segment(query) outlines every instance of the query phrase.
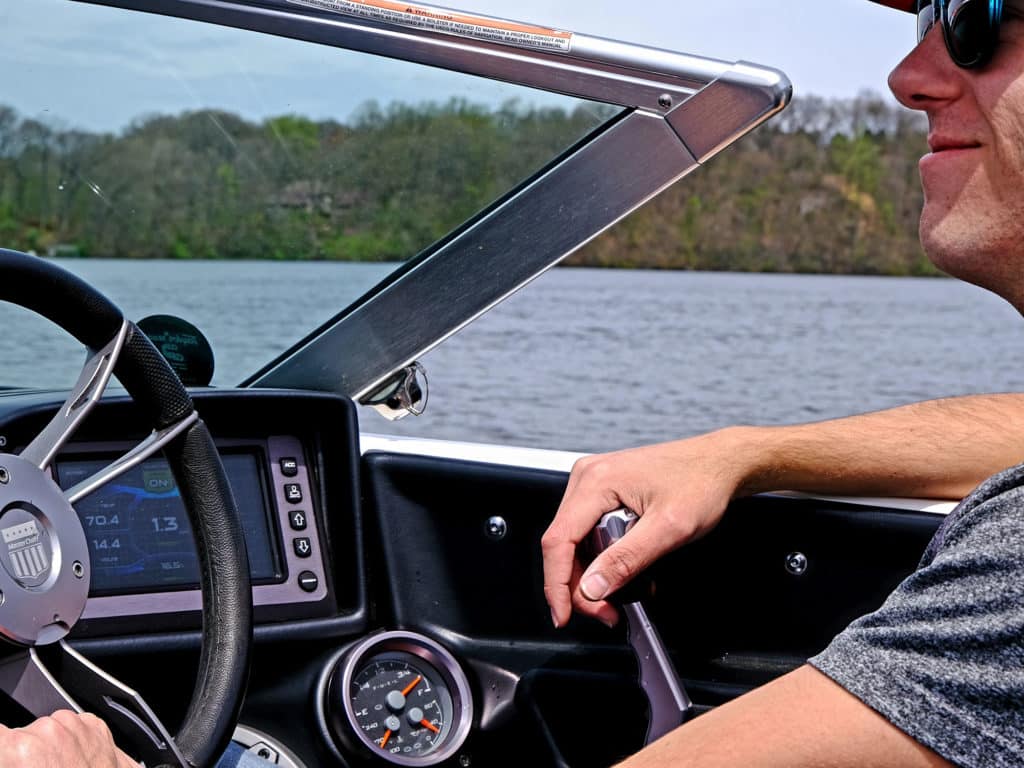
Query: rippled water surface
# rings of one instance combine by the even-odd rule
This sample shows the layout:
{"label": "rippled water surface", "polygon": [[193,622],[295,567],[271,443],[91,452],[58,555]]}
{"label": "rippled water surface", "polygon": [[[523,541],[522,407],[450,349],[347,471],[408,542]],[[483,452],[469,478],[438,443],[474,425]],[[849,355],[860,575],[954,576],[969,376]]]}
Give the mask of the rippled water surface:
{"label": "rippled water surface", "polygon": [[[734,423],[772,424],[821,419],[933,397],[974,392],[1024,390],[1024,371],[1018,362],[1024,324],[1012,307],[976,288],[952,280],[557,269],[550,272],[424,358],[432,387],[427,414],[391,425],[372,412],[362,413],[363,430],[579,450],[604,450],[687,435]],[[365,291],[395,265],[255,262],[119,262],[94,260],[61,262],[106,292],[134,318],[155,313],[179,314],[201,327],[217,352],[217,385],[234,384]],[[0,383],[68,387],[83,356],[78,344],[25,313],[0,304]]]}

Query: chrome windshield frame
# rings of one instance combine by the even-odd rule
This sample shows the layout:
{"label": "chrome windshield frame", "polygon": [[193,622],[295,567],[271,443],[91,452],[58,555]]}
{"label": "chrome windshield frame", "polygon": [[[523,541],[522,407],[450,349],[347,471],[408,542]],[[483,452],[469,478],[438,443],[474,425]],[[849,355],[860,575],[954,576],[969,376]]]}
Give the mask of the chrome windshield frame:
{"label": "chrome windshield frame", "polygon": [[623,111],[451,234],[411,259],[370,292],[240,384],[244,386],[313,389],[337,392],[358,400],[371,394],[396,373],[786,106],[793,92],[788,78],[777,70],[742,62],[733,63],[573,33],[570,50],[563,52],[534,49],[378,21],[316,8],[290,0],[77,0],[251,30],[426,65],[617,106]]}

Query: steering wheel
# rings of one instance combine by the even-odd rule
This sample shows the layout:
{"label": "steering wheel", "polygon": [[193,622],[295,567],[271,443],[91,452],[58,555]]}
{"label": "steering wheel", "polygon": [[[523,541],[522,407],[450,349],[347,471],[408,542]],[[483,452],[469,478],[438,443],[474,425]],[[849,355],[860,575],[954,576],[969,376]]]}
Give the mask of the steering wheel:
{"label": "steering wheel", "polygon": [[[105,719],[121,747],[148,766],[206,766],[212,764],[227,745],[236,723],[248,675],[252,628],[251,588],[244,538],[228,482],[212,438],[175,373],[141,331],[104,296],[78,278],[43,259],[0,248],[0,299],[28,308],[57,324],[84,344],[91,352],[74,389],[49,423],[18,455],[0,452],[0,636],[20,647],[15,654],[0,659],[0,688],[36,717],[61,709],[89,710]],[[71,504],[162,449],[169,462],[195,533],[202,597],[202,643],[198,677],[184,723],[173,739],[137,692],[103,672],[63,641],[83,612],[89,589],[90,562],[85,533]],[[51,462],[102,395],[112,373],[118,377],[154,430],[129,453],[65,492],[59,488],[50,471]]]}

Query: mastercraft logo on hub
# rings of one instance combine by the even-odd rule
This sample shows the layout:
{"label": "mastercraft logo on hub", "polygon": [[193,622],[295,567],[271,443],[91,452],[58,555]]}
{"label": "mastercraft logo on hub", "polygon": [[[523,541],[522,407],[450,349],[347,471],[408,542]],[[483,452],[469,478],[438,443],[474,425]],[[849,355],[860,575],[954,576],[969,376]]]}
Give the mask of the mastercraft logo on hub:
{"label": "mastercraft logo on hub", "polygon": [[0,533],[6,546],[12,573],[18,580],[33,580],[45,572],[49,566],[49,558],[36,521],[28,521],[23,523],[3,529]]}

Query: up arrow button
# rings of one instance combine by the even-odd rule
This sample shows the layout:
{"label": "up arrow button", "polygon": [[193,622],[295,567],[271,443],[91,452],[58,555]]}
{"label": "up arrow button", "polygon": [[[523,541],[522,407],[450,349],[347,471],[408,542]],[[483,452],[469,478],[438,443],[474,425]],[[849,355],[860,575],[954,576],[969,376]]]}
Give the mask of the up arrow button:
{"label": "up arrow button", "polygon": [[307,526],[307,521],[305,513],[300,510],[296,510],[289,512],[289,517],[290,527],[295,531],[305,530]]}

